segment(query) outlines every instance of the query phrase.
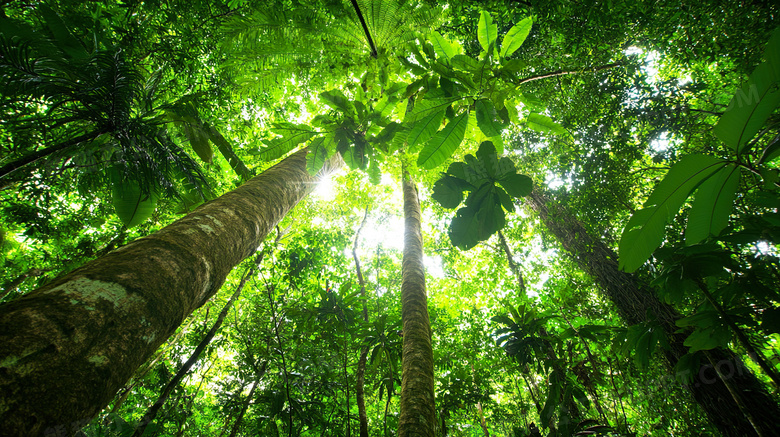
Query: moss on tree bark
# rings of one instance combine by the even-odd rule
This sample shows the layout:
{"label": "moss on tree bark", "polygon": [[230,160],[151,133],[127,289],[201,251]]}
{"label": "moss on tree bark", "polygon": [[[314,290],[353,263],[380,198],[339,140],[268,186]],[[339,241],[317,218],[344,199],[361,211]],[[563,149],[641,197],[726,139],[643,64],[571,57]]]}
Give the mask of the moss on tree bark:
{"label": "moss on tree bark", "polygon": [[[294,154],[240,187],[200,207],[188,215],[152,235],[134,241],[16,300],[0,306],[0,435],[35,436],[50,433],[65,435],[77,430],[97,414],[132,375],[175,330],[184,319],[216,293],[233,267],[254,252],[264,238],[293,206],[311,191],[318,179],[306,173],[305,150]],[[327,164],[323,172],[331,171],[341,165],[340,157]]]}

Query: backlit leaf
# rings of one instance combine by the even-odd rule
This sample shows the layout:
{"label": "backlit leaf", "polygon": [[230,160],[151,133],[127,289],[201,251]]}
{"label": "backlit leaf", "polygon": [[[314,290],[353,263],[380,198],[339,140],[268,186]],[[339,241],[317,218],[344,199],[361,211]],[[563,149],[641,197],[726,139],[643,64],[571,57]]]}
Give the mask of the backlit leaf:
{"label": "backlit leaf", "polygon": [[725,166],[711,177],[701,184],[695,195],[695,199],[690,211],[685,232],[685,239],[687,246],[698,243],[712,235],[717,235],[728,225],[729,215],[732,209],[740,177],[740,170],[734,165],[730,164]]}
{"label": "backlit leaf", "polygon": [[468,123],[468,113],[464,112],[456,117],[445,126],[442,130],[435,134],[432,138],[419,154],[417,162],[420,167],[427,169],[432,169],[441,164],[452,156],[463,140]]}
{"label": "backlit leaf", "polygon": [[478,32],[477,34],[479,43],[485,51],[489,52],[491,44],[495,44],[497,37],[497,27],[489,13],[482,10],[478,24]]}
{"label": "backlit leaf", "polygon": [[501,57],[508,57],[521,47],[531,30],[533,22],[532,18],[529,17],[522,20],[510,29],[502,41],[501,52]]}

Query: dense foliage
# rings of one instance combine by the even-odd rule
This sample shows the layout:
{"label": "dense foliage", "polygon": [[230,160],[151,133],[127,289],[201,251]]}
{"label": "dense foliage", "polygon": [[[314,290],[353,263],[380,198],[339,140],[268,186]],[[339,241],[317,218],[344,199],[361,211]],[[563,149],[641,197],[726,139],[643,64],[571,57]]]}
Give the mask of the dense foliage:
{"label": "dense foliage", "polygon": [[[386,436],[398,433],[402,373],[401,293],[404,221],[402,179],[407,173],[418,183],[432,342],[437,436],[747,435],[716,421],[717,410],[695,386],[721,380],[732,394],[733,411],[761,436],[761,415],[780,409],[780,215],[780,35],[777,5],[710,1],[694,5],[651,1],[575,2],[564,1],[464,2],[342,0],[55,2],[3,2],[0,17],[0,307],[137,238],[148,235],[260,174],[295,150],[307,147],[306,169],[313,176],[338,154],[346,165],[295,207],[251,256],[235,267],[218,294],[195,311],[81,432],[88,436],[173,435]],[[743,399],[754,390],[767,409],[756,410]],[[630,302],[629,283],[653,304]],[[750,393],[734,374],[756,376]]]}

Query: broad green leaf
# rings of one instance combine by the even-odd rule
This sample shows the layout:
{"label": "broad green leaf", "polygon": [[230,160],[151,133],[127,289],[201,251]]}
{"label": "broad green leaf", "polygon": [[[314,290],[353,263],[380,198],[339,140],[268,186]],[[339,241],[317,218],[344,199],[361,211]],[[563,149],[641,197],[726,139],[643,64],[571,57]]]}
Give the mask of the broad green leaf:
{"label": "broad green leaf", "polygon": [[420,167],[427,169],[431,169],[441,164],[452,156],[463,140],[468,123],[468,113],[464,112],[456,117],[445,126],[442,130],[435,134],[432,138],[419,154],[417,162]]}
{"label": "broad green leaf", "polygon": [[510,29],[502,41],[501,54],[501,58],[509,56],[521,47],[531,30],[533,22],[532,18],[529,17],[522,20]]}
{"label": "broad green leaf", "polygon": [[453,176],[444,175],[442,178],[435,182],[433,189],[432,198],[438,202],[442,207],[450,209],[458,207],[463,200],[463,185],[459,179]]}
{"label": "broad green leaf", "polygon": [[701,183],[726,165],[725,161],[706,155],[687,155],[674,165],[663,179],[653,191],[641,210],[636,211],[629,220],[623,232],[619,245],[620,257],[619,261],[621,269],[631,272],[641,266],[662,243],[666,225],[677,213],[686,199]]}
{"label": "broad green leaf", "polygon": [[687,245],[699,243],[711,235],[717,235],[728,225],[729,215],[733,207],[733,203],[739,183],[740,171],[735,165],[730,164],[725,166],[710,178],[703,182],[696,192],[694,201],[690,211],[685,232],[685,241]]}
{"label": "broad green leaf", "polygon": [[485,99],[481,99],[476,101],[476,113],[477,123],[481,131],[488,137],[500,136],[504,127],[500,120],[493,104],[490,100]]}
{"label": "broad green leaf", "polygon": [[494,46],[497,38],[497,27],[489,13],[482,10],[478,24],[478,40],[483,49],[484,50],[489,53],[491,44]]}
{"label": "broad green leaf", "polygon": [[495,147],[491,141],[483,141],[480,145],[476,154],[477,159],[481,162],[490,178],[495,179],[498,169],[499,163]]}
{"label": "broad green leaf", "polygon": [[567,133],[566,129],[559,124],[553,121],[550,117],[537,113],[530,113],[526,119],[528,127],[539,132],[546,133],[550,133],[559,135]]}
{"label": "broad green leaf", "polygon": [[122,178],[118,171],[112,169],[111,173],[112,185],[112,201],[117,215],[127,228],[132,228],[142,223],[151,217],[156,207],[158,196],[154,193],[143,193],[137,182]]}
{"label": "broad green leaf", "polygon": [[446,110],[452,103],[462,99],[461,97],[442,97],[444,98],[424,99],[415,103],[413,110],[405,115],[404,120],[405,123],[412,123],[423,119],[437,112]]}
{"label": "broad green leaf", "polygon": [[466,55],[457,54],[452,57],[451,62],[452,68],[471,73],[473,74],[475,71],[481,67],[481,64],[476,60]]}
{"label": "broad green leaf", "polygon": [[499,180],[498,182],[507,192],[510,195],[517,198],[526,196],[530,194],[534,184],[529,176],[513,173],[506,176]]}
{"label": "broad green leaf", "polygon": [[309,152],[306,157],[306,165],[308,173],[313,176],[317,174],[321,170],[328,158],[328,149],[325,144],[326,140],[325,137],[317,137],[308,145]]}
{"label": "broad green leaf", "polygon": [[430,39],[435,51],[438,58],[442,58],[448,61],[458,54],[457,50],[450,41],[449,41],[436,31],[432,31],[430,35]]}
{"label": "broad green leaf", "polygon": [[680,358],[674,368],[674,373],[677,380],[683,384],[690,384],[698,374],[700,370],[700,362],[698,354],[691,353],[687,353]]}
{"label": "broad green leaf", "polygon": [[420,146],[430,139],[438,130],[444,118],[445,111],[436,112],[421,120],[413,123],[407,139],[408,146],[411,153],[414,153],[418,151]]}
{"label": "broad green leaf", "polygon": [[713,129],[714,134],[735,152],[741,154],[748,143],[758,132],[775,109],[780,103],[780,27],[773,34],[766,48],[766,60],[757,67],[750,76],[747,82],[736,92],[724,114]]}

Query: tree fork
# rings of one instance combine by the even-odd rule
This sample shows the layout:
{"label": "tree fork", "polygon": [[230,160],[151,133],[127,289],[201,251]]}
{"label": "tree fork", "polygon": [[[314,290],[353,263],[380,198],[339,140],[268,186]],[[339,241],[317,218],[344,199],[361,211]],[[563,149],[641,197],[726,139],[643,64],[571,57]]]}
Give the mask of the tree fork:
{"label": "tree fork", "polygon": [[[182,321],[217,292],[232,268],[255,251],[265,237],[293,206],[313,189],[319,178],[310,176],[306,169],[306,149],[292,155],[240,187],[202,206],[176,222],[149,236],[138,239],[18,299],[0,306],[0,402],[0,436],[38,436],[47,432],[74,433],[95,416],[133,374],[176,329]],[[342,165],[343,161],[336,154],[319,174],[326,175]]]}

